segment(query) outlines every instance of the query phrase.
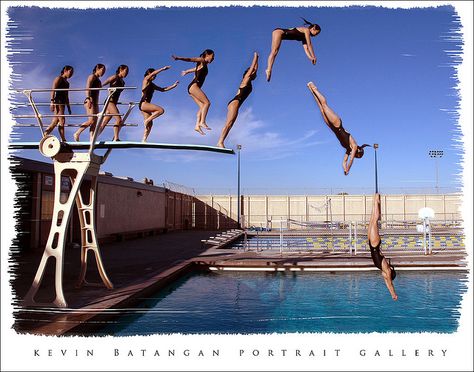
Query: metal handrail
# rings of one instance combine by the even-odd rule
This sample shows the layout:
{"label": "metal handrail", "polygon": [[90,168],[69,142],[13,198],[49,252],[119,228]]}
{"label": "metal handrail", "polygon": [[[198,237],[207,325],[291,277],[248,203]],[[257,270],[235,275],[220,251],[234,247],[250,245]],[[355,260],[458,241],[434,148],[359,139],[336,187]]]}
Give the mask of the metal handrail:
{"label": "metal handrail", "polygon": [[[42,117],[98,117],[96,128],[91,139],[88,154],[92,155],[96,145],[96,140],[100,131],[104,117],[117,116],[123,116],[123,124],[124,124],[135,104],[131,102],[127,111],[125,114],[105,114],[113,94],[117,91],[121,91],[129,89],[136,89],[136,87],[109,87],[105,88],[60,88],[56,89],[52,88],[44,89],[17,89],[14,91],[21,92],[26,95],[31,106],[34,112],[34,115],[17,115],[16,118],[36,118],[43,138],[45,133],[43,126]],[[98,91],[103,90],[109,91],[107,97],[103,105],[102,111],[96,114],[78,115],[76,114],[72,115],[60,114],[54,115],[48,114],[42,115],[38,110],[37,106],[33,100],[32,93],[39,92],[64,91],[88,91],[90,90]],[[107,158],[111,151],[111,148],[109,148],[103,158],[103,162]]]}
{"label": "metal handrail", "polygon": [[[13,118],[16,119],[32,118],[43,117],[45,118],[50,117],[96,117],[100,116],[100,113],[96,114],[49,114],[29,115],[14,115]],[[104,114],[103,117],[110,116],[122,116],[125,114]]]}
{"label": "metal handrail", "polygon": [[28,89],[15,89],[14,91],[22,93],[27,92],[42,92],[61,91],[85,91],[92,90],[96,91],[105,90],[120,89],[118,90],[132,89],[136,89],[136,87],[129,87],[123,86],[125,87],[117,87],[95,88],[50,88]]}
{"label": "metal handrail", "polygon": [[[18,127],[36,127],[39,125],[37,124],[14,124],[11,126]],[[80,127],[84,124],[64,124],[65,127]],[[122,126],[129,126],[136,127],[139,125],[137,124],[122,124]],[[108,124],[105,126],[113,126],[116,124]],[[112,116],[116,116],[114,115],[109,115]]]}
{"label": "metal handrail", "polygon": [[[24,107],[28,107],[31,106],[27,103],[20,103],[13,107],[11,108],[16,109]],[[48,107],[52,104],[50,103],[45,102],[41,102],[39,103],[35,103],[36,106]],[[139,102],[117,102],[114,104],[118,105],[139,104]],[[85,102],[71,102],[73,103],[69,103],[69,105],[74,106],[83,106]],[[68,104],[58,103],[53,103],[56,105],[60,105],[64,106]],[[101,102],[97,103],[97,104],[101,106],[105,104]]]}

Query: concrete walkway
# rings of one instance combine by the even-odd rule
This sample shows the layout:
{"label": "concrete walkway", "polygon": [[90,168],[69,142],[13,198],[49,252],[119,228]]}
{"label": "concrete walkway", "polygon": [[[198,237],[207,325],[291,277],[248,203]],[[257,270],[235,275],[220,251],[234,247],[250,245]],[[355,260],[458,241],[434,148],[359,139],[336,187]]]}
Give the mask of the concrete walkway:
{"label": "concrete walkway", "polygon": [[[143,281],[167,269],[187,260],[197,256],[208,248],[201,246],[201,240],[206,239],[216,234],[216,231],[186,231],[169,232],[164,234],[100,245],[100,249],[106,272],[116,289],[130,284],[136,281]],[[104,286],[94,287],[85,287],[77,289],[75,285],[80,273],[80,248],[67,247],[65,251],[64,270],[64,293],[69,307],[78,308],[87,304],[92,298],[100,296],[109,292]],[[32,283],[42,255],[43,250],[18,255],[18,264],[17,275],[13,282],[14,288],[20,299],[25,295]],[[55,291],[52,286],[53,274],[53,265],[46,272],[41,289],[38,293],[37,301],[46,301],[55,299],[47,294]],[[87,279],[90,282],[102,283],[98,273],[93,254],[89,252]]]}
{"label": "concrete walkway", "polygon": [[[114,285],[114,289],[110,290],[102,286],[87,286],[80,288],[74,288],[80,273],[80,248],[67,247],[65,250],[63,288],[65,297],[69,308],[77,309],[96,304],[98,306],[99,299],[107,298],[132,285],[136,285],[141,288],[141,284],[152,278],[197,256],[208,248],[201,245],[201,240],[215,235],[217,231],[193,231],[189,230],[172,232],[138,239],[128,240],[101,245],[100,250],[107,275]],[[15,303],[19,304],[31,286],[43,253],[42,251],[15,254],[12,261],[17,263],[12,280],[13,292],[17,297]],[[39,302],[52,302],[55,296],[54,285],[54,266],[49,262],[44,278],[35,300]],[[89,253],[88,268],[85,280],[95,283],[102,283],[98,273],[93,254]],[[33,322],[16,322],[14,327],[19,331],[29,331],[38,325]],[[14,317],[23,318],[32,316],[19,311]]]}

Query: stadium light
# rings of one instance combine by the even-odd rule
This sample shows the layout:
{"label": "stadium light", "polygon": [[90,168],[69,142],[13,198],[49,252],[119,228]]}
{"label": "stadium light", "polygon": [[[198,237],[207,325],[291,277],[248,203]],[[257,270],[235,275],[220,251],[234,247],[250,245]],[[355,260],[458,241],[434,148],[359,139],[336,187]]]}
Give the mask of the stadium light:
{"label": "stadium light", "polygon": [[429,153],[430,158],[434,158],[435,159],[435,163],[436,181],[436,193],[439,193],[438,180],[438,159],[442,158],[444,155],[444,151],[442,150],[430,150]]}

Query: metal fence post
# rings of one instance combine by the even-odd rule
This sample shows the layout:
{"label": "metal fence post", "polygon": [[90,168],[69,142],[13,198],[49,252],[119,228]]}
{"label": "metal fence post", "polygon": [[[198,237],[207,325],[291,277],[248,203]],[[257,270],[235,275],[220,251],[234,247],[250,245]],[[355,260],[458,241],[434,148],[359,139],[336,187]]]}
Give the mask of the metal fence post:
{"label": "metal fence post", "polygon": [[357,222],[356,220],[354,227],[354,254],[357,255]]}
{"label": "metal fence post", "polygon": [[248,249],[247,231],[245,229],[244,231],[244,251],[247,251]]}
{"label": "metal fence post", "polygon": [[426,218],[424,218],[423,221],[423,243],[424,253],[426,256],[427,252],[426,237],[426,226],[427,228]]}
{"label": "metal fence post", "polygon": [[431,225],[429,219],[427,224],[428,230],[428,240],[429,254],[432,254],[432,240]]}
{"label": "metal fence post", "polygon": [[352,223],[354,222],[350,221],[349,224],[349,252],[351,256],[352,254]]}
{"label": "metal fence post", "polygon": [[284,220],[280,219],[280,254],[282,254],[283,237],[283,231],[282,227],[283,221]]}
{"label": "metal fence post", "polygon": [[257,229],[256,233],[257,231],[256,238],[257,245],[256,247],[257,253],[259,250],[259,231],[257,227],[256,231]]}

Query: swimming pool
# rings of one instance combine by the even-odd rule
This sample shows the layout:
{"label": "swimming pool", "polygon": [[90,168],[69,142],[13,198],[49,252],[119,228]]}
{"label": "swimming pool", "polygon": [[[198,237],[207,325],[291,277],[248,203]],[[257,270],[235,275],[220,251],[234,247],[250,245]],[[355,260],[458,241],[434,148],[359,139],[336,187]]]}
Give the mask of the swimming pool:
{"label": "swimming pool", "polygon": [[203,333],[232,334],[314,332],[354,333],[363,332],[427,332],[450,333],[455,332],[458,326],[461,298],[467,287],[466,272],[435,272],[423,271],[415,272],[403,271],[398,273],[395,285],[399,298],[396,302],[392,300],[379,272],[296,273],[284,272],[265,273],[261,272],[199,272],[187,275],[154,295],[143,299],[135,308],[121,310],[120,315],[94,334],[119,336],[178,333],[190,334]]}

